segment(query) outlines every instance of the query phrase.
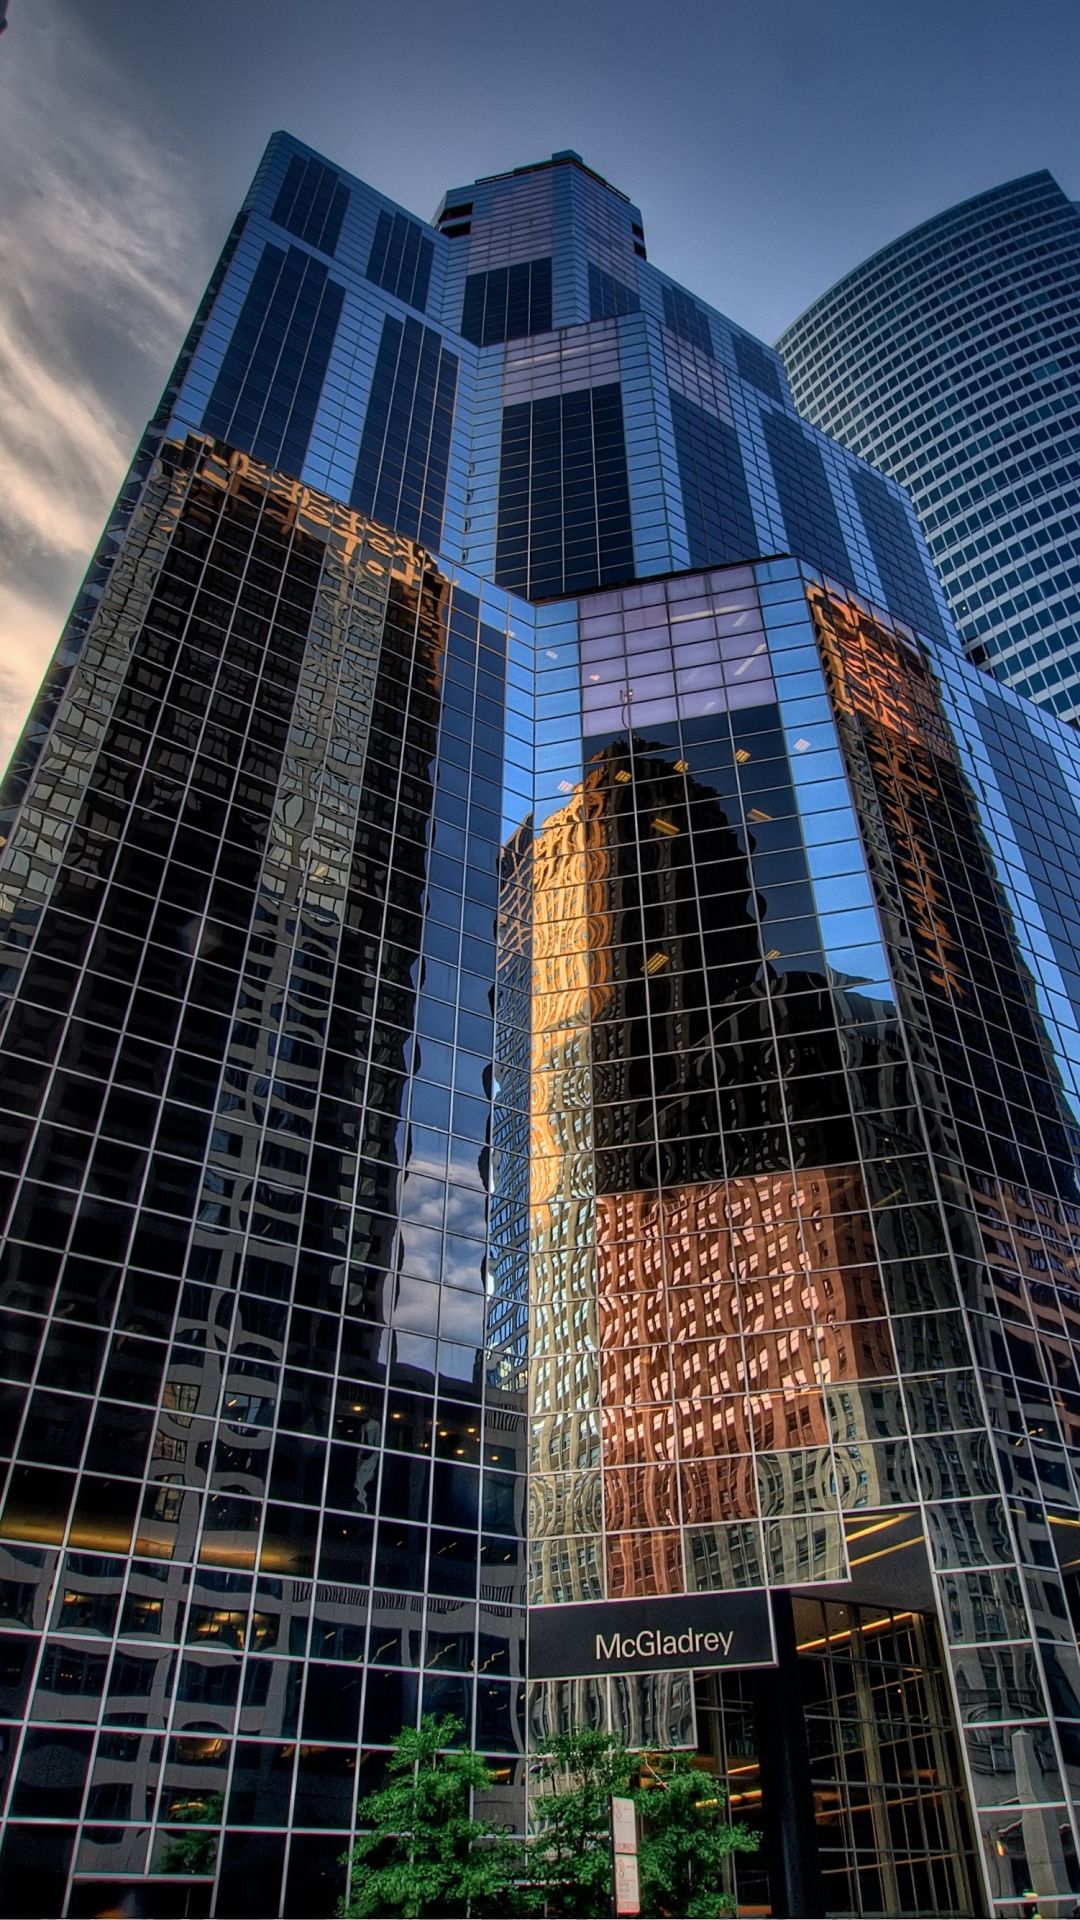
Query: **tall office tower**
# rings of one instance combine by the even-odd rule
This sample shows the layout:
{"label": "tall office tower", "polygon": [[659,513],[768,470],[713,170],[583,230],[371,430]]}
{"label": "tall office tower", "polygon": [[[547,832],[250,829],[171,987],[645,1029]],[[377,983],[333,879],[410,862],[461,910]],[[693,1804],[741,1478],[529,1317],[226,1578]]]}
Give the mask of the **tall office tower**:
{"label": "tall office tower", "polygon": [[778,341],[801,413],[909,490],[968,655],[1005,683],[1074,723],[1080,714],[1080,212],[1048,172],[1038,172],[977,196],[914,229],[866,261],[810,306]]}
{"label": "tall office tower", "polygon": [[781,1914],[1070,1914],[1080,1891],[1075,1807],[1080,1788],[1080,1377],[1080,741],[964,659],[901,490],[797,418],[776,357],[650,265],[637,212],[572,154],[452,192],[429,228],[282,134],[274,137],[119,502],[6,780],[2,863],[3,1313],[0,1702],[5,1780],[0,1905],[13,1914],[310,1915],[336,1911],[357,1810],[403,1724],[452,1711],[490,1762],[501,1817],[524,1823],[528,1756],[573,1719],[619,1728],[638,1747],[688,1746],[765,1842],[731,1866],[740,1905]]}

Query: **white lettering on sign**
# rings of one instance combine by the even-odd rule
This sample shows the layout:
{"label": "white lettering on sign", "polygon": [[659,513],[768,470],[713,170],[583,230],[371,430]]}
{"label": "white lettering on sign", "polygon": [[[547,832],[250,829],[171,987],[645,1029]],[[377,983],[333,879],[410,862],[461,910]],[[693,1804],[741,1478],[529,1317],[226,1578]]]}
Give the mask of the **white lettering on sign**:
{"label": "white lettering on sign", "polygon": [[598,1633],[595,1637],[595,1663],[669,1656],[721,1652],[725,1659],[729,1658],[734,1638],[734,1630],[728,1632],[688,1630],[679,1635],[665,1634],[646,1629],[633,1636],[625,1636],[615,1633],[608,1639]]}

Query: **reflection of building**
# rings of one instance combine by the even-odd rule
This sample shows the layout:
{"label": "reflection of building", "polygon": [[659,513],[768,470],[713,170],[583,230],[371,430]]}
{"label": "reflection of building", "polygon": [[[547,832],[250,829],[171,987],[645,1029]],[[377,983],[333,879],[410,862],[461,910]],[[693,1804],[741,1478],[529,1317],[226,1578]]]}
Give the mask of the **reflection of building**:
{"label": "reflection of building", "polygon": [[[627,1528],[675,1529],[665,1558],[666,1592],[703,1584],[683,1572],[677,1529],[778,1515],[837,1512],[837,1485],[827,1393],[866,1377],[894,1377],[896,1365],[885,1321],[867,1323],[865,1282],[873,1286],[874,1267],[841,1267],[861,1238],[863,1262],[874,1261],[869,1219],[858,1213],[859,1170],[836,1169],[790,1181],[766,1176],[597,1202],[598,1287],[601,1321],[601,1394],[607,1418],[603,1453],[610,1591],[637,1590],[620,1557],[633,1548]],[[697,1570],[709,1565],[710,1549],[697,1531],[687,1545]]]}
{"label": "reflection of building", "polygon": [[[651,1747],[694,1742],[768,1838],[733,1870],[746,1907],[829,1911],[974,1912],[981,1874],[1002,1912],[1067,1910],[1074,1895],[1080,1672],[1070,1611],[1079,1589],[1078,1153],[1071,867],[1050,868],[1080,789],[1080,748],[935,641],[933,582],[902,496],[797,421],[774,357],[648,266],[636,211],[571,155],[454,194],[430,230],[280,135],[229,245],[12,766],[3,795],[0,1252],[0,1753],[10,1781],[0,1853],[4,1911],[335,1912],[359,1795],[380,1782],[394,1735],[423,1712],[456,1714],[493,1767],[500,1815],[524,1818],[525,1746],[582,1717]],[[527,1680],[527,1604],[713,1608],[750,1589],[773,1611],[778,1667]]]}

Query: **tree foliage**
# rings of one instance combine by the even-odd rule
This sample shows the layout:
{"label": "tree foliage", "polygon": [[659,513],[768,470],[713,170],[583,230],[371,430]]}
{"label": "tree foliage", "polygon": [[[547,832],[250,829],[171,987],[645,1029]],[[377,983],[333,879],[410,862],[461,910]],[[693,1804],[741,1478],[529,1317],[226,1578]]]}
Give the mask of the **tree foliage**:
{"label": "tree foliage", "polygon": [[725,1864],[732,1852],[755,1850],[760,1835],[726,1821],[722,1787],[685,1752],[643,1756],[629,1752],[619,1736],[583,1727],[556,1738],[550,1753],[534,1765],[536,1835],[524,1846],[496,1823],[473,1818],[474,1795],[490,1787],[493,1777],[479,1754],[456,1745],[464,1730],[459,1719],[424,1717],[419,1729],[407,1729],[396,1740],[387,1786],[360,1801],[359,1832],[349,1863],[349,1892],[339,1909],[341,1916],[425,1920],[443,1915],[502,1916],[543,1912],[576,1920],[611,1914],[610,1800],[613,1794],[630,1794],[638,1810],[642,1914],[702,1920],[734,1911],[734,1902],[724,1890]]}
{"label": "tree foliage", "polygon": [[212,1792],[192,1797],[183,1807],[176,1810],[175,1816],[193,1829],[185,1834],[172,1837],[164,1847],[154,1870],[160,1874],[211,1874],[214,1870],[219,1836],[217,1831],[207,1832],[206,1826],[219,1826],[222,1817],[223,1793]]}
{"label": "tree foliage", "polygon": [[610,1796],[627,1792],[636,1766],[619,1736],[583,1727],[555,1737],[550,1755],[538,1764],[536,1778],[551,1789],[533,1802],[533,1812],[541,1827],[530,1847],[530,1881],[541,1890],[549,1907],[566,1916],[602,1915],[611,1913]]}
{"label": "tree foliage", "polygon": [[489,1787],[493,1778],[481,1757],[468,1749],[446,1751],[463,1733],[463,1723],[451,1715],[437,1722],[428,1714],[417,1729],[405,1729],[398,1738],[389,1765],[390,1783],[360,1802],[358,1809],[359,1832],[350,1859],[349,1892],[338,1911],[345,1916],[401,1916],[403,1920],[423,1920],[423,1916],[506,1915],[514,1910],[516,1880],[522,1868],[522,1849],[500,1826],[471,1817],[472,1795]]}
{"label": "tree foliage", "polygon": [[679,1752],[654,1756],[641,1772],[642,1785],[635,1794],[639,1823],[639,1868],[643,1914],[685,1916],[692,1920],[736,1912],[735,1899],[724,1891],[725,1863],[734,1851],[756,1851],[761,1835],[742,1824],[727,1823],[723,1790],[719,1782],[696,1766],[690,1754]]}
{"label": "tree foliage", "polygon": [[533,1803],[540,1830],[530,1846],[530,1883],[544,1894],[548,1911],[567,1916],[607,1915],[611,1913],[610,1795],[628,1793],[637,1806],[639,1833],[639,1871],[643,1915],[686,1916],[701,1920],[735,1911],[735,1900],[724,1890],[725,1862],[734,1851],[755,1851],[761,1836],[744,1826],[727,1823],[723,1789],[713,1776],[700,1770],[690,1753],[666,1753],[645,1758],[628,1752],[619,1736],[579,1728],[555,1740],[551,1755],[538,1766],[539,1778],[552,1789]]}

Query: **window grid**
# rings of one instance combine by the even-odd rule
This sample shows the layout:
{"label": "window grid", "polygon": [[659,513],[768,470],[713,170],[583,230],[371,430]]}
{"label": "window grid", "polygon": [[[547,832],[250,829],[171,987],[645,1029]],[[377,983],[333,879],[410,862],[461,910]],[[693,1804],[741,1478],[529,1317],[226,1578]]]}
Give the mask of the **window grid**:
{"label": "window grid", "polygon": [[388,315],[385,319],[351,495],[351,506],[434,548],[440,545],[458,372],[458,358],[447,351],[440,335],[407,317],[403,323]]}
{"label": "window grid", "polygon": [[391,214],[384,209],[379,212],[366,271],[368,279],[422,314],[426,312],[435,249],[433,240],[425,235],[418,223],[399,213]]}
{"label": "window grid", "polygon": [[202,421],[204,430],[298,476],[305,459],[344,299],[344,287],[329,278],[325,267],[302,250],[291,246],[287,253],[268,243],[264,248]]}
{"label": "window grid", "polygon": [[337,172],[314,157],[294,154],[290,161],[271,215],[273,221],[325,254],[334,257],[344,218],[349,206],[350,194]]}
{"label": "window grid", "polygon": [[[501,755],[495,755],[505,635],[481,625],[465,591],[444,612],[391,588],[370,707],[370,747],[343,958],[370,973],[339,966],[332,917],[311,898],[276,912],[264,887],[250,934],[251,880],[218,870],[204,960],[147,942],[155,986],[218,974],[229,993],[217,1025],[196,1038],[180,1006],[189,1064],[207,1090],[172,1083],[174,1120],[194,1129],[187,1158],[158,1163],[183,1175],[183,1191],[140,1190],[159,1233],[151,1290],[127,1283],[104,1312],[85,1275],[95,1265],[116,1296],[100,1206],[85,1255],[38,1368],[52,1398],[28,1433],[44,1474],[72,1428],[54,1417],[94,1389],[107,1324],[114,1328],[99,1416],[92,1429],[62,1578],[54,1542],[42,1540],[27,1546],[25,1507],[5,1506],[6,1553],[30,1578],[1,1589],[32,1626],[44,1628],[43,1596],[57,1577],[56,1644],[22,1674],[48,1720],[76,1716],[69,1778],[86,1777],[95,1720],[105,1712],[85,1813],[111,1832],[82,1842],[78,1871],[147,1871],[184,1833],[212,1871],[222,1811],[238,1796],[220,1867],[227,1888],[245,1857],[244,1821],[294,1826],[289,1884],[316,1860],[334,1877],[355,1801],[357,1729],[385,1740],[391,1713],[417,1711],[422,1622],[408,1592],[431,1594],[425,1708],[466,1707],[481,1743],[514,1757],[521,1628],[513,1591],[520,1512],[517,1417],[484,1401],[475,1345],[483,1336],[481,1156],[489,1098],[484,1079]],[[218,691],[263,638],[302,653],[324,546],[290,527],[290,498],[258,518],[259,480],[224,503],[220,479],[192,487],[116,709],[105,768],[159,767],[175,750],[162,722],[204,682]],[[405,1180],[400,1330],[380,1337],[372,1312],[395,1229],[372,1192],[347,1233],[338,1195],[356,1122],[366,1114],[366,1164],[379,1192],[393,1185],[411,1002],[409,944],[418,940],[431,754],[439,712],[431,671],[448,661],[447,762],[456,764],[456,713],[475,714],[476,754],[435,808],[432,870],[463,890],[452,934],[434,897],[425,942],[431,996],[420,1031],[457,1033],[456,1071],[444,1082],[439,1042],[425,1042],[411,1098],[414,1180],[425,1197],[414,1229]],[[121,867],[128,844],[175,847],[189,862],[229,761],[210,709],[190,797],[153,788],[150,808],[130,806],[105,901],[147,880]],[[3,1350],[21,1365],[22,1337],[53,1290],[59,1254],[9,1241],[3,1293],[21,1306]],[[83,926],[69,898],[102,820],[95,781],[47,925]],[[432,1221],[463,1292],[447,1273],[439,1334],[424,1305]],[[295,726],[326,680],[318,641],[286,699]],[[275,564],[303,578],[300,620],[265,594]],[[63,983],[32,958],[17,1008]],[[287,776],[274,845],[282,854],[301,789]],[[228,566],[239,611],[229,635],[214,630]],[[330,1276],[351,1245],[354,1262],[345,1319]],[[166,869],[162,894],[197,912],[179,864]],[[32,1820],[46,1809],[30,1785],[18,1788],[15,1817]],[[265,1739],[237,1752],[238,1786],[229,1771],[232,1726]],[[362,1709],[360,1675],[371,1615],[369,1705]],[[53,1813],[78,1814],[83,1789],[72,1784]],[[166,1749],[136,1733],[141,1719],[169,1734]],[[123,895],[147,925],[156,897]],[[110,1666],[99,1636],[120,1627],[120,1648]],[[131,1470],[157,1430],[146,1482]],[[433,1216],[428,1193],[440,1175],[446,1216]],[[467,829],[479,854],[456,880]],[[333,782],[320,841],[330,851]],[[126,1574],[122,1553],[134,1527],[138,1544]],[[376,1361],[380,1338],[394,1342],[390,1364]],[[47,1191],[62,1198],[63,1158]],[[431,1499],[436,1501],[429,1568],[426,1545]],[[173,939],[157,905],[157,940]],[[156,1804],[154,1854],[145,1839]]]}
{"label": "window grid", "polygon": [[633,574],[633,555],[621,391],[617,383],[522,403],[503,409],[496,565],[496,581],[535,599],[578,591]]}

